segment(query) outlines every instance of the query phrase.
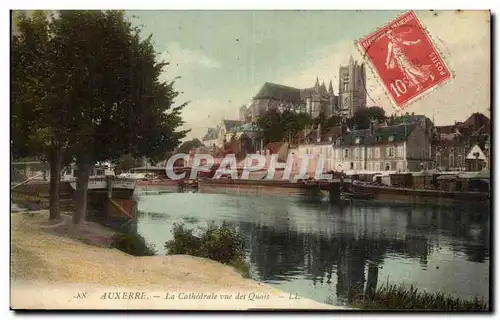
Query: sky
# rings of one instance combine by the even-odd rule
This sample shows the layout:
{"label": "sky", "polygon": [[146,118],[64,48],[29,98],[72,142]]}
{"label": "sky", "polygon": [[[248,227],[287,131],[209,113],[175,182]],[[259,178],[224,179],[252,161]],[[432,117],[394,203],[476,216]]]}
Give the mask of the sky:
{"label": "sky", "polygon": [[[223,119],[238,119],[240,105],[249,105],[252,98],[266,81],[301,88],[312,87],[317,76],[327,84],[332,79],[334,91],[338,95],[338,72],[340,65],[346,65],[350,55],[359,61],[364,61],[355,46],[355,41],[369,34],[399,16],[404,11],[176,11],[159,11],[126,11],[133,23],[142,27],[144,37],[152,33],[158,56],[171,64],[160,78],[168,81],[177,78],[174,88],[181,93],[178,97],[176,103],[190,102],[183,112],[185,128],[192,130],[187,138],[202,138],[208,127],[215,127]],[[488,11],[416,11],[454,75],[453,79],[405,108],[403,112],[423,114],[435,120],[436,125],[451,124],[455,121],[464,121],[472,112],[482,112],[489,117],[490,95],[490,19]],[[382,106],[390,115],[394,110],[376,76],[367,69],[368,106]]]}

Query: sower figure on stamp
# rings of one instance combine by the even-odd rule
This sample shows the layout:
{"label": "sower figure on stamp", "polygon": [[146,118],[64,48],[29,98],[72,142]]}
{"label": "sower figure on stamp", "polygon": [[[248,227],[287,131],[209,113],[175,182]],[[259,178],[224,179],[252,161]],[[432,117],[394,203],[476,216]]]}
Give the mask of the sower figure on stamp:
{"label": "sower figure on stamp", "polygon": [[393,32],[391,29],[386,33],[389,40],[387,56],[385,65],[387,69],[393,69],[396,64],[405,75],[410,83],[409,84],[410,87],[416,86],[418,92],[421,88],[421,83],[426,82],[429,78],[434,81],[434,76],[431,71],[431,65],[417,65],[410,61],[405,53],[403,46],[408,46],[415,45],[420,43],[420,39],[413,41],[404,40],[402,36]]}

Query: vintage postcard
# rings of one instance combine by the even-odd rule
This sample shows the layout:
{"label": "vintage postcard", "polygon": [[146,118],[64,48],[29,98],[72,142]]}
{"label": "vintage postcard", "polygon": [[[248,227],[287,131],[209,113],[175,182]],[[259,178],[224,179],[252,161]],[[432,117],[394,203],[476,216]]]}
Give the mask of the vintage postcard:
{"label": "vintage postcard", "polygon": [[10,305],[12,310],[314,310],[369,312],[375,310],[422,311],[490,311],[491,209],[491,17],[489,11],[448,10],[350,11],[243,11],[11,10],[11,100]]}

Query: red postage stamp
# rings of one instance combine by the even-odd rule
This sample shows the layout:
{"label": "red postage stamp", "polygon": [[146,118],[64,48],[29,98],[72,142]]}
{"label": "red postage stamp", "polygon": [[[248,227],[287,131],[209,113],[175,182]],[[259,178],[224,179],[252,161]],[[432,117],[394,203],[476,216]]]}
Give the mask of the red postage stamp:
{"label": "red postage stamp", "polygon": [[371,34],[359,40],[358,47],[370,61],[389,95],[397,107],[402,109],[416,99],[452,78],[450,70],[433,43],[429,35],[418,18],[414,11],[408,11],[393,21]]}

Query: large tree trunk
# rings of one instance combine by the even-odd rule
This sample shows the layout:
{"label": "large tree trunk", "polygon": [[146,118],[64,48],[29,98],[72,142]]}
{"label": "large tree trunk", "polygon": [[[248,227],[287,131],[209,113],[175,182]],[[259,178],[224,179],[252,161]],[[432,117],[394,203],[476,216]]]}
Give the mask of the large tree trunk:
{"label": "large tree trunk", "polygon": [[60,210],[60,182],[62,166],[62,151],[59,145],[55,145],[50,151],[49,159],[50,167],[50,198],[49,202],[50,206],[50,220],[61,219]]}
{"label": "large tree trunk", "polygon": [[76,194],[76,207],[75,212],[73,216],[73,224],[79,224],[85,221],[87,209],[87,198],[88,188],[89,174],[90,164],[88,160],[88,157],[84,155],[77,158],[77,169]]}

